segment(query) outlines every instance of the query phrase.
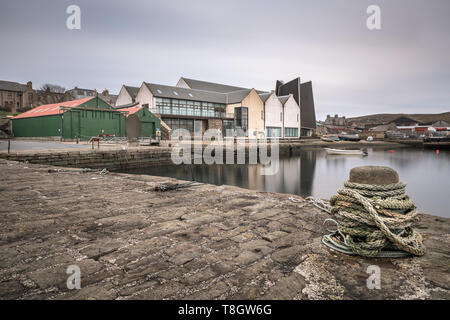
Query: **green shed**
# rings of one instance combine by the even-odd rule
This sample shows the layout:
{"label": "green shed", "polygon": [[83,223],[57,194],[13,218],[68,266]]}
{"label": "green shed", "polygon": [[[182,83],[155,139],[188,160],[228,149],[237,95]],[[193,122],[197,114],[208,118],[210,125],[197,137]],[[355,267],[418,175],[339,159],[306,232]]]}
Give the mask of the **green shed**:
{"label": "green shed", "polygon": [[161,120],[145,107],[137,106],[121,109],[119,110],[125,112],[127,116],[134,114],[138,117],[141,123],[141,132],[140,137],[149,137],[156,138],[156,129],[159,129],[161,125]]}
{"label": "green shed", "polygon": [[61,137],[66,140],[71,140],[77,137],[81,140],[89,140],[92,136],[104,135],[125,136],[125,117],[124,113],[113,108],[99,97],[88,98],[46,105],[39,106],[17,116],[12,119],[12,130],[15,137]]}

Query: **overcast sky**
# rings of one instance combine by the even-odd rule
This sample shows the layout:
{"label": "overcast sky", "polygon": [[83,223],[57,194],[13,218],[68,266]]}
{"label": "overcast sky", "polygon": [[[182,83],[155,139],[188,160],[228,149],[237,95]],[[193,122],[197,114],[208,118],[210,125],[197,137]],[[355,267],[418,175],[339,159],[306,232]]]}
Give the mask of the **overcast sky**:
{"label": "overcast sky", "polygon": [[[144,81],[171,85],[175,85],[180,76],[265,90],[273,90],[277,79],[288,81],[300,75],[303,82],[312,80],[317,117],[323,120],[327,113],[351,116],[378,113],[434,113],[450,111],[450,0],[334,0],[298,1],[231,0],[93,1],[2,0],[0,4],[0,79],[23,82],[32,80],[35,89],[47,82],[61,85],[69,89],[75,86],[100,90],[107,88],[111,92],[117,94],[122,84],[138,86]],[[366,26],[367,8],[371,3],[381,7],[381,30],[369,31]],[[71,3],[81,7],[81,30],[66,29],[67,8]]]}

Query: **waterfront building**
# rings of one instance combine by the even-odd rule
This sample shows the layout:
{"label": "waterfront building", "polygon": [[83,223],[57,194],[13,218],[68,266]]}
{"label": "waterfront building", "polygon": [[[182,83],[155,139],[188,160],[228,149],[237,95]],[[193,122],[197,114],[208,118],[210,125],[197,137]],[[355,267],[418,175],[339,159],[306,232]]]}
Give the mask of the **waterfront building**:
{"label": "waterfront building", "polygon": [[277,96],[283,96],[287,95],[292,94],[295,100],[300,108],[300,136],[305,137],[312,136],[316,127],[316,121],[314,101],[312,87],[312,82],[301,83],[300,78],[299,77],[286,83],[278,79],[276,83],[275,90]]}
{"label": "waterfront building", "polygon": [[222,120],[227,119],[233,121],[233,116],[226,114],[226,95],[220,93],[203,91],[143,82],[135,99],[141,106],[149,108],[149,110],[161,118],[161,120],[173,130],[181,128],[185,129],[192,133],[202,133],[208,129],[218,129],[222,130]]}
{"label": "waterfront building", "polygon": [[292,138],[298,138],[300,133],[300,109],[292,94],[284,96],[277,97],[274,92],[270,93],[259,94],[265,104],[265,121],[266,137]]}
{"label": "waterfront building", "polygon": [[92,137],[100,135],[104,135],[125,136],[125,114],[113,108],[106,102],[99,97],[92,97],[88,98],[80,99],[58,103],[39,106],[17,116],[12,119],[12,131],[15,137],[49,137],[65,139],[73,139],[88,140]]}
{"label": "waterfront building", "polygon": [[[281,84],[277,89],[280,94],[254,89],[197,80],[181,77],[175,86],[170,86],[144,82],[139,89],[134,101],[126,86],[122,87],[117,103],[131,103],[135,101],[141,106],[147,107],[162,120],[162,126],[166,125],[172,129],[184,128],[193,133],[202,133],[208,129],[218,129],[226,136],[229,129],[236,129],[237,135],[252,138],[272,137],[291,138],[297,138],[301,136],[311,136],[315,126],[314,104],[312,97],[312,88],[309,82],[305,84],[304,99],[300,94],[300,90],[303,86],[298,78],[286,84]],[[302,121],[302,110],[299,102],[303,99],[307,115]],[[297,88],[291,84],[298,84]]]}

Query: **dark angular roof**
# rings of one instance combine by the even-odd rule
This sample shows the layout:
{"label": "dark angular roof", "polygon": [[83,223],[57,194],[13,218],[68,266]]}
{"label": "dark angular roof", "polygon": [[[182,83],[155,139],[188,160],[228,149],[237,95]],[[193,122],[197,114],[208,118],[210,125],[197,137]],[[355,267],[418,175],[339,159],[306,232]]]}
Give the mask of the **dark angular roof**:
{"label": "dark angular roof", "polygon": [[199,90],[217,92],[223,93],[227,93],[244,89],[248,89],[246,88],[240,87],[210,82],[202,81],[200,80],[190,79],[182,77],[182,78],[191,89],[195,89]]}
{"label": "dark angular roof", "polygon": [[[243,90],[251,90],[248,88],[228,85],[210,82],[192,79],[181,77],[191,89],[201,90],[206,91],[222,93],[229,93],[238,91]],[[257,93],[267,93],[266,91],[256,90]]]}
{"label": "dark angular roof", "polygon": [[132,98],[136,98],[136,97],[138,93],[140,88],[138,87],[133,87],[124,85],[124,86],[126,90]]}
{"label": "dark angular roof", "polygon": [[226,104],[226,95],[221,93],[190,89],[173,86],[169,86],[144,82],[147,87],[152,93],[156,97],[178,99],[197,101]]}
{"label": "dark angular roof", "polygon": [[286,83],[278,80],[276,84],[276,92],[278,96],[282,96],[292,94],[297,103],[300,107],[301,113],[300,111],[301,127],[313,129],[316,128],[316,122],[314,102],[313,94],[312,89],[312,83],[308,82],[301,84],[299,77]]}
{"label": "dark angular roof", "polygon": [[301,93],[300,97],[301,119],[301,127],[313,129],[317,128],[316,127],[316,120],[314,100],[312,86],[312,82],[301,83],[300,87]]}
{"label": "dark angular roof", "polygon": [[0,80],[0,90],[22,92],[26,91],[27,87],[26,85],[15,82]]}

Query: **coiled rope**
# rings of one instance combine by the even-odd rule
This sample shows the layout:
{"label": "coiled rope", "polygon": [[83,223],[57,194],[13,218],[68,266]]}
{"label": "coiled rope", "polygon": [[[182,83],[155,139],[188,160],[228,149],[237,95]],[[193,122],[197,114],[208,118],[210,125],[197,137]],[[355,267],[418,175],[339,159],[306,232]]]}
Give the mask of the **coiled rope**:
{"label": "coiled rope", "polygon": [[349,254],[356,254],[367,257],[397,257],[411,254],[419,256],[425,254],[422,236],[412,229],[412,225],[419,220],[415,204],[405,192],[406,184],[402,182],[385,185],[371,185],[354,183],[347,181],[341,189],[330,199],[331,213],[337,220],[329,219],[325,220],[325,224],[331,220],[337,223],[337,231],[323,237],[322,242],[332,249]]}

